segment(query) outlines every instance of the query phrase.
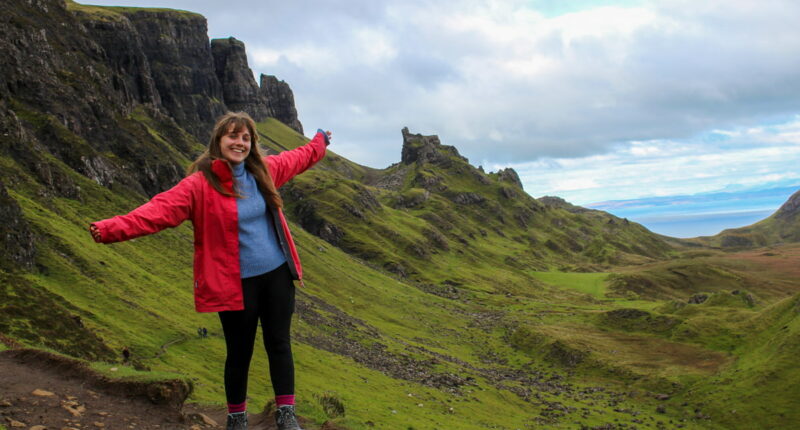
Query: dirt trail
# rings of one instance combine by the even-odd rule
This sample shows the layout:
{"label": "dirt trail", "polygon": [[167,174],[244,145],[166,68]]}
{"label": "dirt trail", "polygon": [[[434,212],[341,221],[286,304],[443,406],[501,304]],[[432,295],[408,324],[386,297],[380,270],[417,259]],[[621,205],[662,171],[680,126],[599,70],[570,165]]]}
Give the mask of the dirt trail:
{"label": "dirt trail", "polygon": [[[166,429],[195,430],[223,428],[226,412],[223,408],[209,408],[183,403],[190,390],[182,381],[162,381],[150,383],[113,380],[97,374],[79,361],[36,350],[7,350],[0,353],[0,423],[9,429],[60,429],[64,430],[81,429]],[[275,428],[271,414],[250,414],[250,428],[254,430],[271,430]]]}

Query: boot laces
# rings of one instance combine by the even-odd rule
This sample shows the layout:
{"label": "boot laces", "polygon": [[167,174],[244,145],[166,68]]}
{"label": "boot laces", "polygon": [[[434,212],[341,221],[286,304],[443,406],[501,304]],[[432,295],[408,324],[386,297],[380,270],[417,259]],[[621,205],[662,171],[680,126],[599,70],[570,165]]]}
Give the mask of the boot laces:
{"label": "boot laces", "polygon": [[294,408],[290,406],[283,406],[278,409],[277,423],[285,428],[289,429],[300,428],[298,423],[295,415]]}
{"label": "boot laces", "polygon": [[245,413],[235,413],[228,415],[227,429],[232,430],[246,429],[247,421],[247,417]]}

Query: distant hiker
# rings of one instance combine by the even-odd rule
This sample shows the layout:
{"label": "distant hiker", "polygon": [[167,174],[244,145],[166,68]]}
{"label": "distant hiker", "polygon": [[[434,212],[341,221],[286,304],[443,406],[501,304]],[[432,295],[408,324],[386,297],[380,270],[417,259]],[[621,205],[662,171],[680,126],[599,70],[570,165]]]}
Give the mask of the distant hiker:
{"label": "distant hiker", "polygon": [[199,338],[202,338],[203,336],[202,328],[200,327],[198,327],[197,332]]}
{"label": "distant hiker", "polygon": [[319,130],[310,142],[298,148],[262,158],[257,145],[258,135],[253,121],[246,113],[226,113],[215,125],[208,148],[188,169],[187,177],[171,189],[155,196],[147,203],[127,214],[91,224],[90,231],[95,241],[105,243],[124,241],[176,226],[188,219],[193,222],[195,241],[194,289],[196,310],[200,312],[218,312],[227,347],[224,376],[229,415],[227,429],[247,429],[246,400],[247,377],[258,323],[260,318],[278,412],[276,419],[279,430],[300,430],[295,414],[294,368],[290,340],[290,326],[295,304],[295,287],[292,280],[302,280],[302,271],[298,255],[282,210],[283,201],[277,189],[293,177],[305,171],[324,157],[331,133]]}
{"label": "distant hiker", "polygon": [[130,358],[131,354],[127,346],[125,347],[124,347],[122,351],[123,361],[124,364],[128,364],[130,362]]}
{"label": "distant hiker", "polygon": [[207,328],[203,327],[202,330],[202,336],[203,338],[207,338],[208,336],[208,332]]}

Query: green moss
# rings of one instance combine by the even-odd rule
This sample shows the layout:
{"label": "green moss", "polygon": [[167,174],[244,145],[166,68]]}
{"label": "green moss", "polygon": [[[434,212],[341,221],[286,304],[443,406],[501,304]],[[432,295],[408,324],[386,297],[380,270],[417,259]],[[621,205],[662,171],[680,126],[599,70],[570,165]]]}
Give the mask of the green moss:
{"label": "green moss", "polygon": [[203,18],[203,16],[198,13],[175,9],[163,8],[121,7],[123,6],[101,6],[80,4],[71,0],[67,0],[66,4],[68,10],[74,13],[79,13],[84,14],[94,19],[108,19],[117,20],[121,19],[124,14],[131,14],[140,12],[157,13],[167,15],[172,15],[184,17]]}
{"label": "green moss", "polygon": [[609,273],[575,273],[553,272],[530,272],[534,277],[544,282],[555,286],[573,289],[593,296],[599,298],[604,298],[606,290],[606,279]]}

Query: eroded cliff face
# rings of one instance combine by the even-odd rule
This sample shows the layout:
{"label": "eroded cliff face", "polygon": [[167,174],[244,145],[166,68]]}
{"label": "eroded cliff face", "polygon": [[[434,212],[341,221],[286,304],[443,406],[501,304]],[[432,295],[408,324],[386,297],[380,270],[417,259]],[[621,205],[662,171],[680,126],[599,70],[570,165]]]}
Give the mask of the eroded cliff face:
{"label": "eroded cliff face", "polygon": [[167,112],[176,122],[202,142],[205,142],[215,119],[227,110],[223,102],[223,88],[217,77],[207,33],[207,21],[202,15],[184,12],[138,10],[123,13],[135,28],[142,42],[142,50],[149,62],[156,88]]}
{"label": "eroded cliff face", "polygon": [[15,199],[25,195],[46,203],[60,197],[83,203],[87,191],[79,186],[79,175],[139,201],[170,188],[184,177],[184,167],[204,149],[215,119],[228,110],[244,110],[259,121],[271,115],[302,132],[289,86],[273,77],[261,78],[266,84],[259,88],[248,65],[243,43],[232,39],[209,42],[205,17],[194,13],[180,11],[86,6],[63,0],[6,0],[0,3],[0,159],[4,166],[0,171],[0,212],[2,260],[27,270],[34,269],[38,237],[42,235],[27,223],[22,206]]}
{"label": "eroded cliff face", "polygon": [[90,39],[97,43],[103,51],[106,65],[116,72],[116,79],[112,81],[115,90],[121,93],[127,105],[132,105],[136,103],[148,103],[157,107],[161,107],[161,97],[157,90],[150,64],[144,52],[142,41],[140,35],[129,20],[119,15],[110,15],[103,19],[98,19],[86,12],[74,11]]}
{"label": "eroded cliff face", "polygon": [[297,110],[294,105],[294,94],[287,83],[273,76],[261,74],[261,86],[258,85],[253,77],[253,72],[247,64],[247,56],[245,52],[244,43],[232,37],[225,39],[212,39],[211,44],[211,52],[214,57],[214,63],[217,73],[217,78],[222,84],[224,101],[230,110],[247,112],[257,121],[270,117],[274,118],[292,128],[299,133],[303,134],[303,126],[297,118]]}
{"label": "eroded cliff face", "polygon": [[207,20],[201,15],[180,11],[105,8],[105,14],[93,9],[75,7],[73,12],[80,20],[91,39],[100,45],[106,57],[106,63],[116,71],[119,77],[114,83],[126,102],[149,104],[163,111],[201,142],[205,142],[215,119],[226,111],[245,111],[258,121],[272,116],[301,133],[302,127],[298,119],[292,91],[286,83],[272,76],[262,75],[260,88],[249,66],[244,43],[234,38],[207,40]]}
{"label": "eroded cliff face", "polygon": [[[259,88],[248,65],[243,43],[232,39],[209,42],[205,17],[198,14],[180,11],[86,6],[62,0],[7,0],[0,5],[0,75],[2,79],[0,90],[6,122],[17,124],[28,141],[25,145],[47,152],[77,172],[107,187],[120,185],[149,196],[171,187],[183,177],[184,166],[200,152],[207,141],[215,119],[228,110],[244,110],[258,120],[273,116],[301,132],[290,88],[276,79]],[[14,151],[14,145],[4,145],[4,154],[13,157],[38,177],[53,194],[76,199],[80,193],[70,188],[69,182],[51,178],[68,178],[63,166],[29,152]]]}
{"label": "eroded cliff face", "polygon": [[264,75],[263,73],[260,77],[260,92],[267,101],[271,116],[277,119],[295,130],[299,133],[303,134],[303,127],[299,120],[294,100],[293,92],[287,83],[271,75]]}
{"label": "eroded cliff face", "polygon": [[255,82],[252,71],[248,66],[244,43],[232,37],[224,39],[215,39],[211,41],[211,45],[217,76],[223,87],[224,102],[230,110],[247,112],[257,120],[272,117],[277,119],[302,134],[303,130],[302,125],[298,119],[294,101],[293,92],[285,82],[279,80],[274,76],[262,74],[260,78],[260,88]]}
{"label": "eroded cliff face", "polygon": [[[157,106],[154,92],[145,82],[138,87],[126,83],[124,76],[119,73],[103,46],[92,38],[89,30],[68,11],[64,2],[55,0],[25,1],[4,1],[0,13],[4,18],[0,28],[0,67],[3,123],[11,128],[2,155],[9,156],[35,176],[48,193],[69,198],[79,198],[79,192],[71,184],[67,170],[71,169],[105,186],[120,184],[143,194],[153,194],[177,182],[182,175],[179,160],[165,147],[150,150],[146,131],[125,121],[141,101],[150,100],[149,111]],[[132,64],[132,69],[143,68]]]}
{"label": "eroded cliff face", "polygon": [[211,48],[217,77],[223,87],[223,99],[228,108],[233,111],[244,111],[249,113],[254,119],[259,120],[271,116],[268,110],[267,101],[262,97],[251,70],[248,65],[244,43],[231,37],[226,39],[215,39],[211,41]]}

